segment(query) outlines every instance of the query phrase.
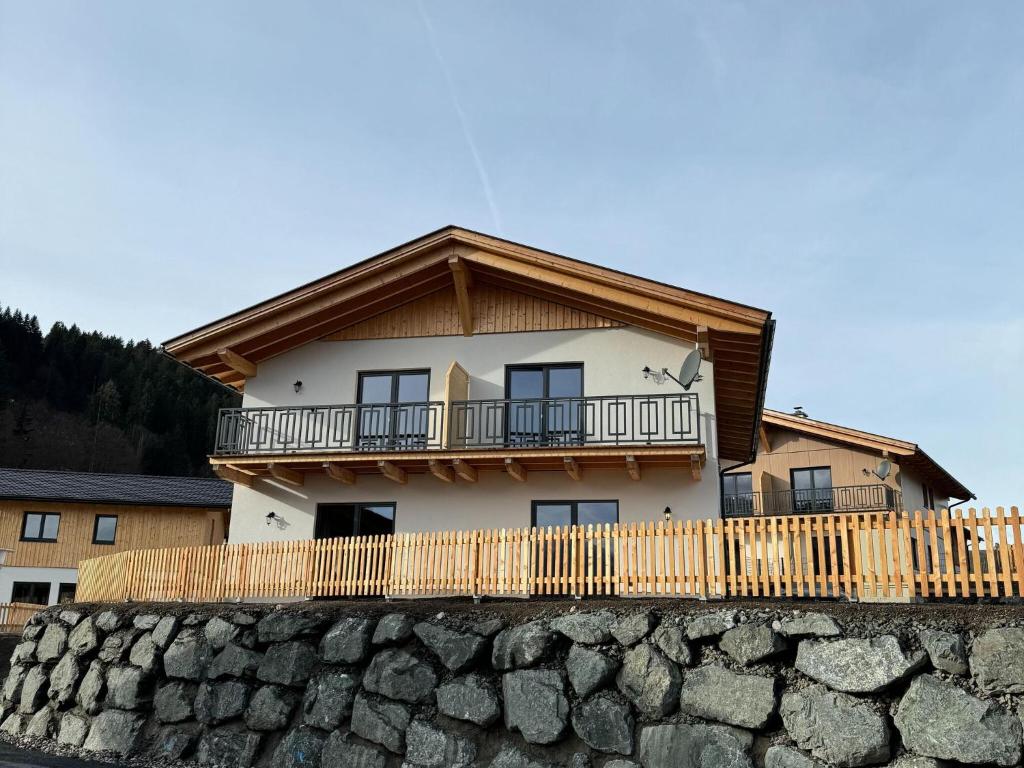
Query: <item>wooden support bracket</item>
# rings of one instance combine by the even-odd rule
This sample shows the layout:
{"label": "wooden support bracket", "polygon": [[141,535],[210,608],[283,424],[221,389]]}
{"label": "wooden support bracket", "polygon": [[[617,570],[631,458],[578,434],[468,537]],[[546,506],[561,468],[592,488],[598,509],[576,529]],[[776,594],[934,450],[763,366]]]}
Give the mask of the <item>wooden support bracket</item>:
{"label": "wooden support bracket", "polygon": [[703,360],[712,361],[712,353],[709,332],[707,326],[701,325],[696,326],[697,334],[697,347]]}
{"label": "wooden support bracket", "polygon": [[695,481],[700,481],[702,476],[702,469],[700,456],[695,455],[691,455],[690,460],[690,467],[692,476]]}
{"label": "wooden support bracket", "polygon": [[304,483],[304,474],[298,471],[279,464],[271,463],[267,465],[267,470],[274,479],[295,486],[302,486]]}
{"label": "wooden support bracket", "polygon": [[257,365],[246,358],[240,355],[228,348],[222,348],[217,350],[217,355],[221,362],[233,370],[241,374],[246,378],[254,378],[257,374]]}
{"label": "wooden support bracket", "polygon": [[432,474],[440,480],[447,483],[453,483],[455,478],[455,471],[450,467],[445,465],[440,461],[436,459],[430,459],[427,463]]}
{"label": "wooden support bracket", "polygon": [[627,455],[625,458],[627,472],[630,478],[635,481],[639,481],[641,478],[641,472],[639,463],[633,455]]}
{"label": "wooden support bracket", "polygon": [[578,481],[582,480],[582,471],[576,460],[572,457],[563,457],[563,465],[568,475],[574,480]]}
{"label": "wooden support bracket", "polygon": [[455,458],[451,464],[455,473],[461,480],[472,483],[477,482],[478,474],[476,469],[461,459]]}
{"label": "wooden support bracket", "polygon": [[759,428],[760,447],[766,453],[771,453],[771,444],[766,430],[762,422]]}
{"label": "wooden support bracket", "polygon": [[378,467],[383,475],[396,483],[403,484],[407,484],[407,474],[405,470],[397,466],[390,461],[378,461]]}
{"label": "wooden support bracket", "polygon": [[520,464],[511,458],[505,458],[505,468],[508,475],[518,482],[525,482],[527,479],[527,470]]}
{"label": "wooden support bracket", "polygon": [[245,487],[252,488],[254,483],[254,476],[226,466],[220,465],[213,468],[214,473],[222,479]]}
{"label": "wooden support bracket", "polygon": [[454,286],[461,325],[465,336],[472,336],[474,328],[470,290],[472,286],[472,279],[469,270],[464,261],[457,256],[449,257],[448,263],[453,275]]}
{"label": "wooden support bracket", "polygon": [[328,477],[347,485],[355,485],[357,477],[356,473],[351,469],[344,467],[336,463],[326,462],[322,465]]}

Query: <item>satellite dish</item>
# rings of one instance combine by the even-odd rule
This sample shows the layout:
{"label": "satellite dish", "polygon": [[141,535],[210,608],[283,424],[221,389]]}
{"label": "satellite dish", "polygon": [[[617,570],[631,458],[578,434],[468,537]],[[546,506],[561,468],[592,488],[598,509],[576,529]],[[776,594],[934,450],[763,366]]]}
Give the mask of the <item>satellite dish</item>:
{"label": "satellite dish", "polygon": [[874,473],[879,479],[884,480],[888,477],[891,472],[892,466],[890,461],[886,459],[882,459],[874,471]]}
{"label": "satellite dish", "polygon": [[684,390],[689,390],[693,383],[700,380],[699,369],[701,362],[701,356],[699,350],[695,349],[688,353],[681,366],[678,377],[678,381]]}

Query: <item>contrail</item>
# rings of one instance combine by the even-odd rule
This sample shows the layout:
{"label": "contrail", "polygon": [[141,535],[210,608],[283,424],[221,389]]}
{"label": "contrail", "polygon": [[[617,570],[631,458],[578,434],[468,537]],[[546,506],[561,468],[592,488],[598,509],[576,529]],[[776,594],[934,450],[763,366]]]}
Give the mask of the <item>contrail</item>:
{"label": "contrail", "polygon": [[493,191],[465,113],[462,107],[452,78],[436,39],[433,27],[422,1],[416,0],[416,5],[425,28],[430,45],[444,77],[453,106],[457,114],[462,131],[475,165],[493,221],[496,233],[502,235],[503,231]]}

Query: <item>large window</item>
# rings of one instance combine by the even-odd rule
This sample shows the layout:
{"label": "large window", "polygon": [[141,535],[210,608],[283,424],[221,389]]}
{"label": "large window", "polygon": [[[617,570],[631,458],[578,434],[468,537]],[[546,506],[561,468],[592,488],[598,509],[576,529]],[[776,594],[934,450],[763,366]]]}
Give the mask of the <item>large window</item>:
{"label": "large window", "polygon": [[47,605],[49,601],[50,588],[51,586],[49,582],[24,582],[14,581],[12,587],[12,592],[11,601],[15,603],[26,603],[42,605]]}
{"label": "large window", "polygon": [[508,445],[581,445],[585,432],[582,396],[583,392],[583,365],[578,363],[506,366],[506,398],[517,402],[508,404],[506,416],[506,432]]}
{"label": "large window", "polygon": [[60,515],[56,513],[25,512],[23,519],[21,541],[50,542],[57,542]]}
{"label": "large window", "polygon": [[116,515],[96,515],[94,524],[93,541],[94,544],[109,544],[111,545],[115,543],[118,518]]}
{"label": "large window", "polygon": [[618,522],[618,501],[534,501],[532,507],[532,526],[537,527],[583,525],[594,525],[613,524]]}
{"label": "large window", "polygon": [[722,476],[723,511],[727,515],[749,515],[755,513],[755,498],[753,492],[752,473],[735,473]]}
{"label": "large window", "polygon": [[390,534],[394,532],[394,526],[396,505],[392,502],[382,503],[318,504],[316,513],[315,534],[316,539]]}
{"label": "large window", "polygon": [[427,402],[429,398],[429,370],[412,370],[408,371],[381,371],[360,373],[358,385],[358,446],[365,449],[424,448],[431,436],[432,426],[430,422],[432,412]]}
{"label": "large window", "polygon": [[812,468],[791,469],[791,478],[793,497],[793,507],[795,512],[827,512],[833,510],[833,500],[831,471],[829,467],[812,467]]}

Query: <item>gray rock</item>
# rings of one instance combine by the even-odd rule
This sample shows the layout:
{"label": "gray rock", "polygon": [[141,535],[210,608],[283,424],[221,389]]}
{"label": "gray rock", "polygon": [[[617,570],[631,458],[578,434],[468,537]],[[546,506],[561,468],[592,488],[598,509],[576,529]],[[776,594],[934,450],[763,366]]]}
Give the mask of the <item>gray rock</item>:
{"label": "gray rock", "polygon": [[651,611],[643,611],[629,614],[621,618],[612,625],[611,633],[619,643],[625,646],[631,646],[648,636],[657,624],[657,620]]}
{"label": "gray rock", "polygon": [[378,622],[371,640],[373,645],[385,645],[403,643],[413,636],[413,628],[416,622],[414,618],[406,614],[398,613],[384,615]]}
{"label": "gray rock", "polygon": [[252,697],[245,711],[244,718],[247,726],[253,731],[270,731],[284,729],[289,722],[292,714],[299,699],[298,694],[286,688],[271,685],[260,687]]}
{"label": "gray rock", "polygon": [[273,754],[272,765],[276,768],[318,768],[321,763],[321,757],[325,739],[324,735],[314,729],[301,726],[288,732]]}
{"label": "gray rock", "polygon": [[620,758],[616,758],[609,761],[605,762],[603,768],[641,768],[638,763],[633,762],[633,761]]}
{"label": "gray rock", "polygon": [[46,668],[40,664],[28,670],[21,687],[19,705],[17,711],[22,714],[34,714],[46,702],[49,684]]}
{"label": "gray rock", "polygon": [[94,623],[92,620],[87,620],[77,625],[70,633],[67,640],[69,650],[77,655],[86,655],[91,653],[99,648],[101,644],[100,636]]}
{"label": "gray rock", "polygon": [[63,708],[73,701],[79,679],[82,673],[78,660],[74,653],[69,651],[54,668],[50,674],[48,695],[58,708]]}
{"label": "gray rock", "polygon": [[505,628],[506,624],[505,620],[499,617],[493,617],[495,618],[485,619],[474,624],[471,628],[475,633],[488,638],[494,637],[500,631]]}
{"label": "gray rock", "polygon": [[202,680],[212,659],[213,652],[205,636],[193,629],[187,629],[179,634],[167,648],[163,656],[163,663],[165,675],[169,678],[185,679],[195,681]]}
{"label": "gray rock", "polygon": [[141,668],[148,674],[158,671],[162,658],[162,652],[153,641],[151,633],[145,633],[136,640],[129,654],[130,663]]}
{"label": "gray rock", "polygon": [[149,749],[149,753],[173,764],[179,763],[191,755],[202,731],[202,727],[197,723],[188,723],[161,727],[151,742]]}
{"label": "gray rock", "polygon": [[466,768],[472,764],[477,754],[477,749],[474,743],[468,739],[446,732],[434,724],[421,720],[414,720],[408,727],[406,735],[406,761],[418,768]]}
{"label": "gray rock", "polygon": [[153,614],[141,614],[134,617],[132,621],[133,626],[138,629],[144,631],[149,631],[153,629],[161,619],[160,616]]}
{"label": "gray rock", "polygon": [[39,662],[45,663],[57,661],[67,650],[68,636],[68,629],[60,624],[53,623],[47,626],[38,642],[36,650],[36,657]]}
{"label": "gray rock", "polygon": [[875,764],[888,760],[890,752],[890,734],[886,718],[874,710],[869,703],[846,694],[833,692],[821,685],[812,685],[802,690],[786,692],[783,696],[780,711],[785,728],[799,747],[810,752],[817,759],[843,768]]}
{"label": "gray rock", "polygon": [[776,745],[769,748],[765,755],[765,768],[826,768],[822,763],[814,759],[797,749],[786,746]]}
{"label": "gray rock", "polygon": [[275,643],[289,641],[301,635],[309,633],[318,628],[323,623],[319,617],[305,611],[284,611],[278,610],[270,613],[257,623],[257,635],[259,643]]}
{"label": "gray rock", "polygon": [[952,764],[946,761],[941,761],[931,758],[913,755],[905,753],[889,764],[886,768],[951,768]]}
{"label": "gray rock", "polygon": [[1024,628],[994,628],[985,632],[974,640],[970,657],[970,670],[977,684],[985,691],[1017,694],[1024,693]]}
{"label": "gray rock", "polygon": [[884,635],[867,639],[853,638],[830,641],[814,640],[804,640],[799,643],[795,665],[798,670],[833,689],[850,693],[875,693],[909,676],[924,665],[927,657],[922,651],[908,657],[903,651],[896,636]]}
{"label": "gray rock", "polygon": [[490,763],[489,768],[557,768],[553,764],[533,759],[518,749],[511,745],[505,745]]}
{"label": "gray rock", "polygon": [[966,650],[963,638],[960,634],[935,630],[924,630],[919,635],[920,640],[932,664],[937,669],[952,674],[962,675],[967,673],[969,669]]}
{"label": "gray rock", "polygon": [[105,638],[98,654],[98,660],[108,664],[118,663],[125,660],[137,633],[133,628],[126,628],[112,633]]}
{"label": "gray rock", "polygon": [[106,686],[107,692],[104,706],[124,710],[138,710],[147,708],[152,700],[152,683],[147,677],[142,669],[135,667],[109,667],[106,676]]}
{"label": "gray rock", "polygon": [[105,693],[106,687],[105,683],[106,679],[105,670],[101,662],[93,660],[78,686],[77,702],[87,714],[96,715],[101,709],[101,700]]}
{"label": "gray rock", "polygon": [[355,696],[360,684],[360,675],[346,672],[332,672],[323,674],[309,682],[303,700],[303,723],[328,731],[338,728],[351,714]]}
{"label": "gray rock", "polygon": [[262,654],[239,646],[231,642],[215,656],[208,669],[207,678],[214,680],[231,677],[249,677],[255,675],[262,658]]}
{"label": "gray rock", "polygon": [[503,698],[505,707],[504,718],[506,729],[520,732],[527,742],[539,744],[549,744],[559,740],[564,732],[568,723],[570,711],[565,691],[565,679],[560,672],[553,670],[520,670],[504,674],[502,681]]}
{"label": "gray rock", "polygon": [[318,663],[316,652],[312,646],[305,642],[293,641],[274,644],[269,647],[260,662],[257,672],[257,678],[264,682],[293,686],[305,684],[316,670]]}
{"label": "gray rock", "polygon": [[480,675],[470,674],[441,685],[436,692],[438,710],[448,717],[471,722],[483,727],[487,727],[501,716],[501,708],[499,698],[494,686]]}
{"label": "gray rock", "polygon": [[25,736],[43,739],[49,738],[54,730],[55,722],[54,710],[48,707],[45,707],[30,718],[24,732]]}
{"label": "gray rock", "polygon": [[433,698],[438,679],[434,670],[427,662],[415,655],[404,650],[389,648],[376,653],[364,674],[363,686],[369,691],[383,695],[391,699],[415,703],[428,701]]}
{"label": "gray rock", "polygon": [[162,650],[166,650],[175,639],[178,633],[179,623],[175,617],[170,616],[160,618],[152,629],[151,637],[155,645]]}
{"label": "gray rock", "polygon": [[622,667],[617,676],[617,685],[630,701],[644,714],[650,717],[665,717],[676,709],[679,696],[681,677],[678,668],[650,644],[641,644],[626,652]]}
{"label": "gray rock", "polygon": [[240,633],[240,629],[234,624],[219,617],[215,617],[210,619],[204,628],[204,634],[211,647],[215,650],[221,650],[229,643],[233,642]]}
{"label": "gray rock", "polygon": [[22,735],[27,725],[29,718],[26,714],[13,713],[6,718],[0,726],[0,732],[15,737]]}
{"label": "gray rock", "polygon": [[776,710],[776,681],[769,677],[736,673],[719,666],[706,666],[689,671],[682,685],[680,697],[680,708],[688,714],[741,727],[758,729],[764,727]]}
{"label": "gray rock", "polygon": [[95,627],[104,633],[108,633],[116,630],[120,626],[122,619],[120,614],[112,610],[105,610],[96,615],[94,619]]}
{"label": "gray rock", "polygon": [[65,608],[59,612],[59,620],[70,627],[74,627],[85,617],[85,613],[83,611],[76,608]]}
{"label": "gray rock", "polygon": [[91,724],[90,717],[76,712],[67,712],[62,716],[56,738],[57,744],[78,749],[83,745]]}
{"label": "gray rock", "polygon": [[768,626],[763,624],[743,624],[724,633],[719,642],[719,647],[740,664],[746,666],[759,662],[785,650],[786,645],[783,639]]}
{"label": "gray rock", "polygon": [[736,613],[731,611],[721,611],[713,613],[705,614],[691,620],[686,627],[687,637],[691,640],[699,640],[712,637],[716,637],[736,626]]}
{"label": "gray rock", "polygon": [[634,730],[635,722],[629,704],[610,692],[604,692],[583,701],[577,705],[572,714],[572,723],[574,731],[590,747],[601,752],[628,755],[632,754],[634,746]]}
{"label": "gray rock", "polygon": [[495,638],[492,653],[492,664],[495,669],[501,671],[520,668],[531,667],[553,652],[558,639],[545,622],[539,620],[502,630]]}
{"label": "gray rock", "polygon": [[414,625],[414,633],[441,661],[444,666],[455,673],[461,672],[475,665],[486,654],[488,643],[485,638],[475,633],[455,631],[436,624],[422,622]]}
{"label": "gray rock", "polygon": [[592,762],[588,753],[577,752],[573,754],[568,764],[569,768],[593,768]]}
{"label": "gray rock", "polygon": [[682,627],[662,624],[655,629],[652,637],[654,642],[666,657],[677,664],[688,666],[693,663],[693,655],[686,638],[686,634]]}
{"label": "gray rock", "polygon": [[321,757],[321,764],[330,768],[386,768],[386,754],[375,748],[349,741],[347,733],[339,731],[333,731],[327,738]]}
{"label": "gray rock", "polygon": [[570,649],[566,661],[566,669],[569,680],[577,694],[583,699],[587,696],[610,683],[619,667],[619,662],[595,650],[578,645],[573,645]]}
{"label": "gray rock", "polygon": [[202,764],[221,766],[231,766],[231,768],[250,768],[255,761],[262,739],[261,734],[251,732],[240,726],[232,724],[206,731],[200,739],[196,755],[197,761]]}
{"label": "gray rock", "polygon": [[83,750],[95,752],[111,752],[126,756],[135,751],[139,743],[144,718],[136,713],[109,709],[102,712],[92,720],[89,732],[83,744]]}
{"label": "gray rock", "polygon": [[699,724],[680,724],[647,725],[640,732],[639,758],[643,768],[753,768],[754,764],[737,742],[725,729]]}
{"label": "gray rock", "polygon": [[369,654],[376,622],[371,619],[356,617],[346,617],[334,624],[324,636],[320,644],[320,654],[324,661],[330,663],[358,664],[364,661]]}
{"label": "gray rock", "polygon": [[606,610],[587,612],[563,615],[550,621],[550,629],[564,635],[575,643],[588,644],[608,643],[612,638],[611,627],[615,619],[614,614]]}
{"label": "gray rock", "polygon": [[1022,727],[1020,720],[993,702],[983,701],[952,685],[926,674],[915,677],[901,700],[895,718],[895,723],[907,748],[919,755],[962,763],[993,763],[1005,766],[1017,765],[1021,758]]}
{"label": "gray rock", "polygon": [[405,733],[411,720],[411,713],[405,705],[384,699],[372,698],[361,692],[355,699],[351,720],[351,730],[358,736],[380,745],[397,754],[402,754],[405,750]]}
{"label": "gray rock", "polygon": [[37,645],[36,641],[29,640],[21,642],[15,647],[10,660],[10,665],[31,665],[35,660],[35,650]]}
{"label": "gray rock", "polygon": [[195,701],[195,716],[198,721],[207,724],[218,724],[242,716],[246,709],[249,702],[251,691],[249,686],[238,681],[231,680],[226,682],[210,683],[204,683],[200,685]]}
{"label": "gray rock", "polygon": [[797,638],[824,638],[837,637],[842,634],[841,629],[834,619],[824,614],[818,613],[806,613],[801,616],[795,617],[782,621],[779,627],[779,632],[786,637]]}
{"label": "gray rock", "polygon": [[193,704],[196,697],[196,690],[194,685],[179,681],[173,681],[160,686],[157,690],[153,701],[155,717],[160,723],[177,723],[192,719],[194,714]]}
{"label": "gray rock", "polygon": [[0,697],[5,705],[19,700],[22,690],[22,686],[30,667],[25,665],[15,664],[9,670],[7,677],[4,681]]}

